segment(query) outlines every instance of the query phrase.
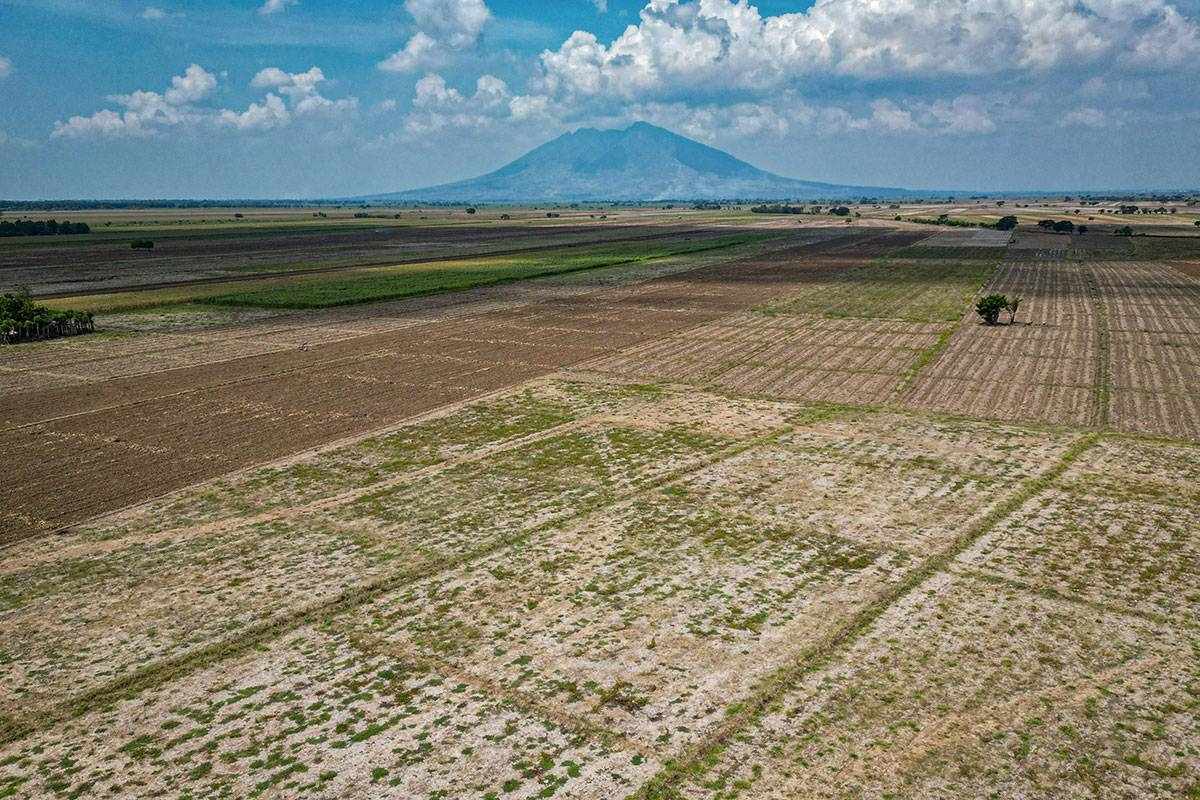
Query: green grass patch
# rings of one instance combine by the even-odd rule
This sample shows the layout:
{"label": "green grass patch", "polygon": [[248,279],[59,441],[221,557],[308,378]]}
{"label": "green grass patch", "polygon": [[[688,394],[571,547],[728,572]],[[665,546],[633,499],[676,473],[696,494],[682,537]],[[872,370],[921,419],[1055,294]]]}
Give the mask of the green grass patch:
{"label": "green grass patch", "polygon": [[1181,237],[1136,236],[1131,238],[1136,258],[1140,260],[1163,260],[1193,258],[1200,258],[1200,236]]}

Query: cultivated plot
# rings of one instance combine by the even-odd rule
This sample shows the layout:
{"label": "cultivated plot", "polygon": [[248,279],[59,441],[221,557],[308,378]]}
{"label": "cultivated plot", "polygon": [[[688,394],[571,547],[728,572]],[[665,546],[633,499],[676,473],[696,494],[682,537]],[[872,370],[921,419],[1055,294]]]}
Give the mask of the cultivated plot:
{"label": "cultivated plot", "polygon": [[1185,438],[1200,438],[1200,281],[1179,274],[1163,264],[1140,262],[1101,262],[1088,265],[1105,311],[1110,347],[1110,423],[1115,427],[1129,432]]}
{"label": "cultivated plot", "polygon": [[1200,472],[1195,468],[1200,451],[1196,445],[1154,443],[1113,438],[1096,446],[1065,474],[1059,485],[1032,498],[1020,511],[961,559],[971,570],[979,570],[1076,600],[1123,613],[1141,614],[1153,619],[1193,623],[1200,618],[1200,592],[1195,581],[1200,572],[1200,543],[1194,534],[1200,527]]}
{"label": "cultivated plot", "polygon": [[892,398],[937,346],[992,271],[992,266],[983,262],[897,261],[877,262],[843,271],[813,272],[806,283],[781,300],[753,312],[733,316],[586,363],[583,368],[649,380],[667,380],[706,383],[742,393],[794,399],[851,403],[880,403]]}
{"label": "cultivated plot", "polygon": [[436,792],[533,796],[557,784],[568,794],[601,797],[634,790],[664,761],[721,729],[728,704],[822,637],[831,635],[1057,458],[1069,440],[985,423],[944,423],[909,416],[562,379],[519,390],[342,446],[186,492],[47,540],[32,540],[10,550],[0,580],[6,745],[1,756],[15,794],[132,789],[216,796],[266,790],[298,794],[374,785],[396,797]]}
{"label": "cultivated plot", "polygon": [[1078,425],[1091,425],[1100,418],[1102,323],[1094,304],[1089,272],[1070,262],[1005,262],[984,292],[1023,298],[1017,325],[982,326],[971,311],[933,360],[921,370],[904,397],[905,405],[910,408],[980,417]]}
{"label": "cultivated plot", "polygon": [[1180,797],[1192,789],[1200,763],[1194,746],[1200,731],[1194,711],[1194,686],[1200,675],[1194,655],[1195,636],[1145,620],[1042,597],[968,578],[938,575],[880,616],[845,655],[802,679],[721,750],[714,763],[673,794],[696,798],[771,797],[854,798],[1018,797],[1023,796]]}

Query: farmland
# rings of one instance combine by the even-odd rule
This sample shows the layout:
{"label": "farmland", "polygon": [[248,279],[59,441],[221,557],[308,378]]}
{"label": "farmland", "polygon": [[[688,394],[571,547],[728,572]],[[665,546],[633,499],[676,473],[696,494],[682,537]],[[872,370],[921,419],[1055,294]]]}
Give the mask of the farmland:
{"label": "farmland", "polygon": [[[99,334],[0,348],[0,447],[10,466],[0,502],[0,797],[782,798],[787,797],[1193,797],[1200,788],[1200,284],[1187,209],[1161,239],[1043,233],[1035,222],[1065,208],[1022,209],[1015,233],[905,223],[904,215],[994,220],[996,207],[859,208],[851,221],[652,209],[545,217],[526,210],[368,220],[389,233],[365,234],[356,218],[255,210],[216,226],[162,212],[110,212],[114,225],[30,249],[0,249],[0,268],[97,315]],[[97,292],[69,258],[145,230],[191,242],[160,271],[108,262]],[[980,325],[974,300],[991,291],[1024,298],[1013,324]],[[407,263],[373,264],[372,249],[420,241]],[[346,234],[322,247],[305,241],[327,227]],[[250,254],[222,255],[220,247],[248,240]],[[281,267],[307,246],[306,267]]]}

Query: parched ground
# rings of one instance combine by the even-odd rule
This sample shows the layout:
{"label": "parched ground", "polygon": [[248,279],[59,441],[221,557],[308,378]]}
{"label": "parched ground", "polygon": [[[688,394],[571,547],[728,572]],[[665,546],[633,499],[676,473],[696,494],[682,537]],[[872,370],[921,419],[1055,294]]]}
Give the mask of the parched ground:
{"label": "parched ground", "polygon": [[[0,550],[0,797],[795,798],[1189,798],[1200,792],[1200,432],[1194,426],[1197,281],[1163,262],[1048,258],[1049,242],[1025,242],[1039,254],[946,256],[961,241],[921,243],[923,235],[829,233],[736,261],[645,267],[325,314],[308,330],[286,316],[181,332],[63,343],[60,362],[34,348],[12,371],[36,382],[76,366],[86,383],[5,393],[6,442],[138,453],[119,463],[129,479],[103,491],[56,455],[21,472],[68,504],[77,485],[101,499],[69,507],[83,521],[47,536],[52,519]],[[162,345],[187,337],[212,354],[254,345],[264,352],[106,377],[105,368],[185,355]],[[980,290],[1023,295],[1018,324],[987,329],[968,310]],[[31,399],[55,392],[61,416],[53,420]],[[188,448],[198,456],[178,475],[163,468]],[[99,422],[115,441],[92,445]],[[150,399],[121,404],[133,386]]]}

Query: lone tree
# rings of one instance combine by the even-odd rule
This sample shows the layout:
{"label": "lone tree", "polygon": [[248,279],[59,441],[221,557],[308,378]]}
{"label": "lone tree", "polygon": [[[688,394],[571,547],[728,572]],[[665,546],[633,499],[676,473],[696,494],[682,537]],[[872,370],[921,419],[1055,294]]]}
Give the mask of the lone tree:
{"label": "lone tree", "polygon": [[1022,301],[1021,297],[1017,296],[1009,300],[1007,300],[1006,309],[1009,313],[1009,325],[1014,324],[1018,309]]}
{"label": "lone tree", "polygon": [[1009,307],[1009,302],[1005,295],[999,294],[991,294],[981,298],[976,305],[977,312],[982,318],[985,324],[990,325],[997,325],[1000,313]]}
{"label": "lone tree", "polygon": [[995,223],[994,227],[996,230],[1005,231],[1013,230],[1018,225],[1018,217],[1009,215],[1003,217]]}
{"label": "lone tree", "polygon": [[1074,223],[1068,220],[1061,220],[1053,224],[1053,231],[1060,233],[1071,233],[1075,228]]}

